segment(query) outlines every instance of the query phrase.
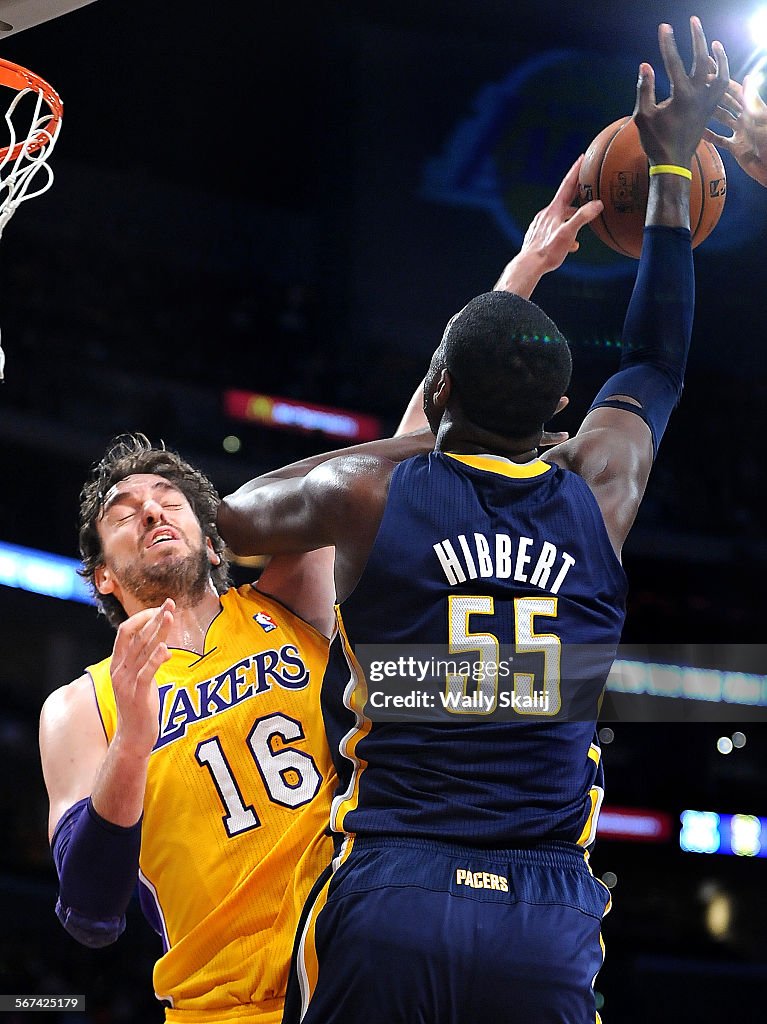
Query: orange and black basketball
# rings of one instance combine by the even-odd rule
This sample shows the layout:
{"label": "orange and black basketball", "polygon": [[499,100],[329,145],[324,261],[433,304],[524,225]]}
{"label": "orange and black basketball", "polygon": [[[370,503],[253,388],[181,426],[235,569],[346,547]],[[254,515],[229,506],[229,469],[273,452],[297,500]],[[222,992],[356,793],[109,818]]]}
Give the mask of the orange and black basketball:
{"label": "orange and black basketball", "polygon": [[[640,142],[636,125],[631,117],[624,117],[605,127],[588,146],[579,176],[579,202],[600,198],[604,205],[603,213],[589,224],[599,239],[616,252],[638,259],[640,255],[649,186],[649,164]],[[726,175],[720,155],[713,145],[702,139],[698,146],[691,165],[690,221],[693,249],[705,240],[715,227],[723,211],[726,194]]]}

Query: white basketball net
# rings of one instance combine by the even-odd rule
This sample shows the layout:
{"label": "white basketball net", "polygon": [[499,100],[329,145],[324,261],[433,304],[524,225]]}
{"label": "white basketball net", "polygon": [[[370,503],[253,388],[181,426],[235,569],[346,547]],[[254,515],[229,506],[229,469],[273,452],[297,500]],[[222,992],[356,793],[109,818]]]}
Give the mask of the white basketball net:
{"label": "white basketball net", "polygon": [[[41,115],[44,100],[42,92],[37,92],[33,118],[17,157],[13,160],[13,153],[21,137],[13,123],[13,115],[23,97],[36,90],[25,89],[16,93],[4,116],[10,135],[10,142],[5,155],[0,163],[0,235],[20,204],[40,195],[49,189],[53,181],[53,172],[47,161],[53,150],[61,128],[61,120],[56,123],[53,135],[46,126],[52,121],[50,110]],[[30,192],[35,178],[37,187]]]}
{"label": "white basketball net", "polygon": [[[46,192],[52,186],[54,175],[48,161],[61,129],[61,119],[53,118],[44,98],[43,91],[31,88],[17,91],[4,116],[10,139],[0,163],[0,238],[6,225],[21,204]],[[22,99],[31,92],[37,96],[30,126],[26,131],[26,136],[13,124],[13,118]],[[0,382],[4,379],[5,355],[0,345]],[[27,117],[25,113],[17,115],[17,119]]]}

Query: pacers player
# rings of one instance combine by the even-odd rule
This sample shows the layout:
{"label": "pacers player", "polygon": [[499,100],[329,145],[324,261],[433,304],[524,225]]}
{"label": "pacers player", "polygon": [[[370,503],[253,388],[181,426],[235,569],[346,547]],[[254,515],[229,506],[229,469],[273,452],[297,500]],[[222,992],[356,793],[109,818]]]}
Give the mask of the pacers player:
{"label": "pacers player", "polygon": [[[102,610],[118,631],[112,655],[48,698],[41,716],[41,756],[50,799],[50,835],[61,882],[57,912],[67,930],[85,945],[98,946],[114,941],[123,929],[125,911],[138,879],[142,909],[163,940],[163,953],[154,970],[154,987],[170,1021],[276,1024],[281,1019],[291,948],[301,909],[313,882],[329,862],[333,848],[327,833],[334,776],[320,712],[320,690],[333,614],[332,551],[272,560],[256,585],[230,589],[224,547],[215,525],[218,497],[209,481],[174,452],[154,448],[141,435],[126,435],[111,446],[82,492],[80,537],[84,568]],[[556,268],[575,247],[577,231],[602,209],[594,202],[573,213],[569,203],[576,186],[579,162],[572,167],[551,204],[535,218],[522,249],[505,270],[496,287],[529,293],[542,274]],[[396,461],[432,447],[433,438],[425,432],[375,443],[371,448]],[[547,434],[546,444],[563,438]]]}
{"label": "pacers player", "polygon": [[[450,321],[424,381],[425,413],[436,440],[433,451],[396,464],[375,454],[309,460],[255,481],[222,502],[218,523],[234,550],[285,553],[336,545],[337,625],[322,691],[324,717],[339,779],[330,817],[339,848],[325,879],[319,879],[297,937],[295,967],[284,1020],[312,1024],[592,1024],[597,1018],[592,984],[602,962],[600,923],[609,901],[607,889],[591,875],[587,862],[603,791],[600,751],[595,741],[596,708],[624,622],[625,579],[619,556],[641,500],[659,442],[681,391],[693,317],[694,281],[689,225],[690,170],[693,153],[729,82],[727,58],[719,42],[710,56],[700,21],[692,18],[693,70],[687,75],[668,25],[659,27],[661,53],[672,84],[672,97],[656,105],[653,68],[641,65],[635,116],[652,167],[643,252],[624,328],[622,365],[597,396],[577,435],[541,459],[536,452],[543,425],[561,405],[570,377],[570,350],[559,331],[537,306],[516,295],[494,291],[475,298]],[[441,713],[433,691],[420,696],[431,710],[383,719],[372,710],[393,693],[362,666],[363,645],[375,644],[395,665],[411,644],[447,653],[489,651],[515,647],[524,667],[506,683],[524,711],[502,714],[498,666],[478,676],[439,682],[445,701]],[[577,672],[577,648],[589,647],[590,672],[581,679],[591,706],[561,721]],[[532,716],[529,702],[539,693],[547,699]]]}

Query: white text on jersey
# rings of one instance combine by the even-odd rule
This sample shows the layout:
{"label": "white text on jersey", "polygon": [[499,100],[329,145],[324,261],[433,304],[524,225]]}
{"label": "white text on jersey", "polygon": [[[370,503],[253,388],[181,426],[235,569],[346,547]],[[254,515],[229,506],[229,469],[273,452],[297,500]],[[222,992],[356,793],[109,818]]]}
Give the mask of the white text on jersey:
{"label": "white text on jersey", "polygon": [[184,736],[189,725],[222,712],[271,689],[274,684],[289,690],[303,689],[309,682],[310,674],[295,644],[285,644],[280,648],[263,651],[245,658],[210,679],[204,680],[187,689],[171,683],[159,687],[160,706],[159,717],[159,734],[154,750]]}
{"label": "white text on jersey", "polygon": [[[519,536],[515,546],[509,534],[497,533],[489,538],[479,532],[468,537],[463,534],[459,535],[455,544],[448,538],[432,545],[449,584],[454,586],[469,579],[483,578],[512,579],[517,582],[530,584],[553,594],[557,594],[570,569],[575,563],[575,559],[565,551],[559,552],[556,546],[547,540],[539,544],[530,537]],[[554,573],[553,582],[548,582]]]}

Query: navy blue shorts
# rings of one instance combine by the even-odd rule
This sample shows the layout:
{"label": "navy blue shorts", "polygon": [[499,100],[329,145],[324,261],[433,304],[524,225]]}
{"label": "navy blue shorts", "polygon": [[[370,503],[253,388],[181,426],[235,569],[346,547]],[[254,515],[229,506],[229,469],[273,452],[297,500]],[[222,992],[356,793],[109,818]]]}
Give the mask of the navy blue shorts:
{"label": "navy blue shorts", "polygon": [[609,890],[591,874],[584,850],[574,844],[550,843],[524,850],[494,851],[471,849],[427,840],[351,839],[310,896],[297,937],[283,1024],[548,1024],[596,1024],[593,982],[603,962],[600,921],[609,908]]}

